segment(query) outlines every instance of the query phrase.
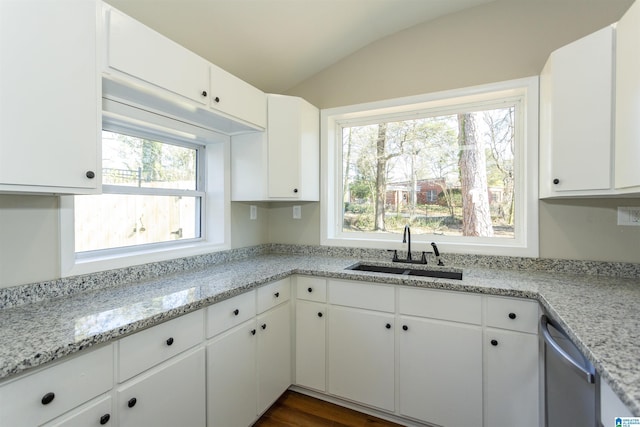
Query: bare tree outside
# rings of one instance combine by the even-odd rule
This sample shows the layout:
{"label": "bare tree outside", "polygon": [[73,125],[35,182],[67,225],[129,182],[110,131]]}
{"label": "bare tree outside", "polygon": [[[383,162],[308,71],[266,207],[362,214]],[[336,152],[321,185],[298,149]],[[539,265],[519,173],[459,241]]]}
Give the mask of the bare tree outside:
{"label": "bare tree outside", "polygon": [[514,106],[472,112],[417,118],[343,127],[343,232],[400,233],[407,223],[418,233],[441,235],[514,237],[513,209],[514,203]]}

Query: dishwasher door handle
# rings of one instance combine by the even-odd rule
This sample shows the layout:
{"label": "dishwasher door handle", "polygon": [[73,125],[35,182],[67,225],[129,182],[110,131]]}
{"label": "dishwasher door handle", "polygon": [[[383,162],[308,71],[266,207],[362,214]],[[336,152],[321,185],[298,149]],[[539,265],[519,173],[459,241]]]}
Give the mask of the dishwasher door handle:
{"label": "dishwasher door handle", "polygon": [[550,324],[563,335],[566,337],[565,333],[550,320],[546,315],[542,315],[540,321],[542,334],[545,341],[561,358],[564,362],[570,366],[578,373],[583,376],[587,382],[591,384],[595,383],[595,376],[593,372],[583,367],[564,350],[554,339],[549,331],[548,326]]}

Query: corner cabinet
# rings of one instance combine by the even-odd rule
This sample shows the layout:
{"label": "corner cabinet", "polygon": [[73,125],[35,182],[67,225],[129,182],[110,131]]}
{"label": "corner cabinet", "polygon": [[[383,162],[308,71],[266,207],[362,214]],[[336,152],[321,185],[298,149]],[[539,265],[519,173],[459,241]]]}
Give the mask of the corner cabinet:
{"label": "corner cabinet", "polygon": [[636,1],[619,21],[617,25],[616,86],[616,116],[615,120],[616,148],[615,160],[616,164],[615,177],[615,187],[625,191],[633,190],[637,191],[640,187],[640,169],[638,165],[640,161],[640,123],[638,119],[640,115],[640,1]]}
{"label": "corner cabinet", "polygon": [[558,197],[604,195],[613,193],[613,76],[614,26],[609,26],[561,48],[551,54],[540,76],[540,197]]}
{"label": "corner cabinet", "polygon": [[269,94],[267,98],[267,110],[268,120],[267,131],[262,133],[232,136],[231,148],[232,201],[319,201],[319,110],[302,98]]}
{"label": "corner cabinet", "polygon": [[101,118],[101,88],[98,67],[98,38],[101,33],[99,15],[100,3],[95,0],[70,0],[66,1],[40,0],[35,1],[3,0],[0,4],[0,114],[0,192],[76,194],[99,192],[101,171],[99,157]]}

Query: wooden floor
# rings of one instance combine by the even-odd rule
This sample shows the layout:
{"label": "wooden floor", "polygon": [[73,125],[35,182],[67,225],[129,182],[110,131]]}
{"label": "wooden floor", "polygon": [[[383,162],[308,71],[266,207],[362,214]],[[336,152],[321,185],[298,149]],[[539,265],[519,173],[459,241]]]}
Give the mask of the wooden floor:
{"label": "wooden floor", "polygon": [[254,427],[288,427],[295,426],[314,427],[318,426],[345,427],[363,427],[367,426],[378,427],[396,427],[400,425],[314,398],[292,391],[286,391],[279,399],[254,425]]}

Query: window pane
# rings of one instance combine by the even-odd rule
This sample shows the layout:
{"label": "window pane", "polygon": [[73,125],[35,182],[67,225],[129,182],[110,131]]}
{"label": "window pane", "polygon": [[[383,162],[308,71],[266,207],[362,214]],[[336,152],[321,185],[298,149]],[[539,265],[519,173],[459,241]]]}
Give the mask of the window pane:
{"label": "window pane", "polygon": [[419,234],[514,238],[514,192],[515,106],[504,108],[399,121],[392,121],[363,126],[344,127],[342,131],[343,145],[343,232],[401,233],[407,223]]}
{"label": "window pane", "polygon": [[103,156],[103,184],[142,187],[189,190],[196,190],[197,181],[196,176],[196,149],[164,143],[103,130],[102,136],[103,142],[102,150]]}
{"label": "window pane", "polygon": [[166,242],[199,237],[199,214],[200,197],[195,197],[103,194],[101,195],[75,196],[75,244],[76,252],[114,248],[153,243]]}

